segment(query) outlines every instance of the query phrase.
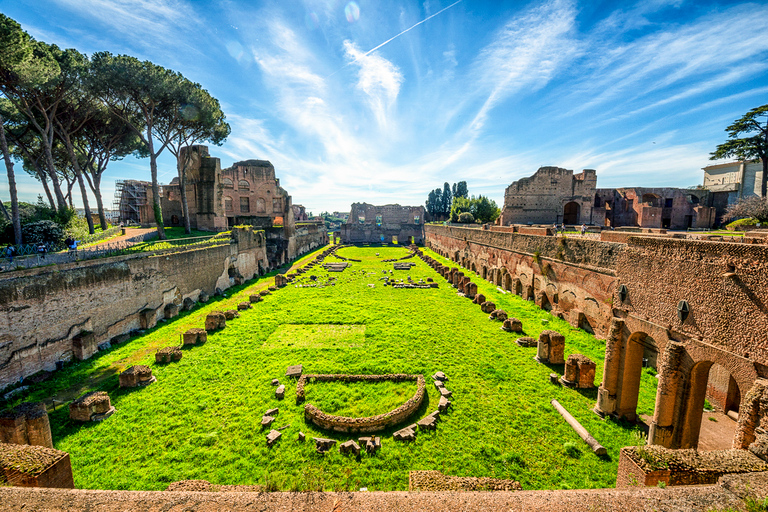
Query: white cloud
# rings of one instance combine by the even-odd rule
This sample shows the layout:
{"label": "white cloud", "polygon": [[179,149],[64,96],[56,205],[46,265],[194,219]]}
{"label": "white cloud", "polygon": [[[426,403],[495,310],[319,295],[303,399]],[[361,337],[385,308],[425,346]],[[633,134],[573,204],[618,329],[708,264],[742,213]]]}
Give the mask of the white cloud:
{"label": "white cloud", "polygon": [[343,43],[346,56],[351,64],[359,67],[357,88],[367,95],[367,102],[379,126],[383,128],[387,126],[388,116],[392,109],[399,93],[401,84],[404,80],[399,68],[386,59],[374,53],[368,54],[363,53],[354,42],[347,40]]}

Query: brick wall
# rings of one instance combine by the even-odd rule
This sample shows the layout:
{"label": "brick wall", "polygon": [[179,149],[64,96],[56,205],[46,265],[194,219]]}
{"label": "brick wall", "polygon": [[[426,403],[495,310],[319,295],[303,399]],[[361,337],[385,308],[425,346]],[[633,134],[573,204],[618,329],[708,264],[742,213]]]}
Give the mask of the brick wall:
{"label": "brick wall", "polygon": [[201,291],[212,294],[218,289],[226,289],[234,284],[233,274],[249,279],[268,266],[264,234],[245,229],[235,231],[236,243],[165,254],[139,254],[15,272],[0,282],[0,389],[42,370],[55,370],[57,361],[70,361],[73,357],[73,338],[86,331],[92,333],[97,344],[142,327],[142,316],[145,324],[153,325],[155,321],[163,317],[165,306],[170,303],[181,304],[184,298],[197,299]]}

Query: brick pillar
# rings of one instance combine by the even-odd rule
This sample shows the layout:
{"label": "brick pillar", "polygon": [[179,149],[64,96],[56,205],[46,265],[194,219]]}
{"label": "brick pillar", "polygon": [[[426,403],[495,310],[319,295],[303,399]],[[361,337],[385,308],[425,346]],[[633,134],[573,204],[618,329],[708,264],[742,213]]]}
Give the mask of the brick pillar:
{"label": "brick pillar", "polygon": [[685,354],[685,348],[681,343],[669,342],[666,347],[659,378],[654,416],[649,429],[648,444],[654,444],[672,448],[674,441],[674,423],[678,396],[681,390],[681,385],[683,381],[683,372],[681,368]]}
{"label": "brick pillar", "polygon": [[598,389],[597,403],[594,409],[598,414],[603,415],[615,413],[616,407],[616,397],[618,385],[621,351],[621,338],[624,327],[624,321],[613,317],[610,327],[608,335],[606,339],[606,346],[603,377],[602,382]]}

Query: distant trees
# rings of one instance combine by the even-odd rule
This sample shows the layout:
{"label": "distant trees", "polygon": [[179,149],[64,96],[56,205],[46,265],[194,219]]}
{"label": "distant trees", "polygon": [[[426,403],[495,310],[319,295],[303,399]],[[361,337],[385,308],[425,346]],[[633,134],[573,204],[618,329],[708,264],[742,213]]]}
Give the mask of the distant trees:
{"label": "distant trees", "polygon": [[438,188],[430,192],[425,204],[427,212],[434,217],[442,217],[447,218],[451,211],[453,201],[455,197],[468,197],[468,191],[466,181],[461,181],[450,186],[448,182],[445,182],[442,189]]}
{"label": "distant trees", "polygon": [[[16,240],[20,244],[21,232],[13,160],[22,161],[24,169],[40,181],[52,206],[63,216],[72,201],[71,189],[78,183],[90,233],[94,231],[87,191],[86,182],[96,198],[101,229],[107,228],[100,186],[102,176],[109,162],[133,154],[140,157],[149,157],[154,212],[160,238],[165,239],[160,201],[157,158],[167,148],[178,158],[189,145],[206,141],[220,145],[231,132],[218,101],[198,84],[190,81],[178,73],[130,56],[98,52],[90,58],[73,49],[63,50],[30,37],[17,22],[0,13],[0,141],[11,193],[11,214]],[[188,233],[190,226],[185,187],[187,162],[181,162],[178,168],[185,224]]]}
{"label": "distant trees", "polygon": [[727,206],[726,212],[723,216],[723,220],[728,221],[746,218],[752,218],[762,223],[768,223],[768,199],[753,196],[739,200],[737,203]]}
{"label": "distant trees", "polygon": [[477,197],[473,196],[469,198],[463,197],[454,198],[453,204],[450,213],[450,218],[451,222],[455,222],[466,223],[467,216],[461,217],[465,213],[470,213],[473,219],[468,222],[490,223],[495,221],[500,214],[500,210],[495,202],[487,197],[481,195]]}
{"label": "distant trees", "polygon": [[764,199],[768,198],[768,104],[752,109],[725,129],[728,134],[728,140],[717,146],[715,151],[711,153],[711,160],[736,157],[740,160],[747,160],[762,159],[762,173],[761,196]]}

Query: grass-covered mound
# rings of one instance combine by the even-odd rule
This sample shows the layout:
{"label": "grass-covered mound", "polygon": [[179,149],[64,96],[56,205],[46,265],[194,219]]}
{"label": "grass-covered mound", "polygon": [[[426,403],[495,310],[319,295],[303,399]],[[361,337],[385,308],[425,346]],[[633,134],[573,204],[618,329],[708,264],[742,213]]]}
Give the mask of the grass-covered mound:
{"label": "grass-covered mound", "polygon": [[[563,370],[534,362],[535,349],[516,346],[516,335],[505,332],[467,299],[459,296],[439,275],[416,257],[411,271],[394,271],[395,278],[432,278],[441,286],[436,289],[393,289],[380,280],[394,265],[380,260],[407,256],[407,248],[341,248],[339,255],[360,260],[341,273],[328,273],[319,266],[302,276],[304,285],[315,284],[307,276],[318,275],[317,284],[336,278],[335,286],[295,287],[294,283],[270,295],[216,333],[209,334],[207,344],[184,350],[182,361],[160,366],[153,364],[156,348],[179,343],[179,335],[190,327],[201,327],[208,311],[227,309],[271,283],[268,278],[228,291],[229,298],[219,298],[87,361],[71,365],[34,389],[28,399],[70,396],[96,389],[108,391],[118,412],[100,424],[71,423],[63,406],[50,416],[56,448],[70,453],[77,487],[104,489],[163,489],[172,481],[201,478],[216,484],[256,484],[268,489],[407,490],[409,470],[439,470],[448,475],[488,477],[519,480],[525,489],[610,487],[614,485],[620,446],[637,444],[636,428],[601,419],[592,411],[597,391],[578,391],[549,385],[548,373]],[[401,373],[431,375],[440,369],[448,375],[447,388],[454,392],[454,409],[441,419],[436,432],[420,432],[413,443],[394,442],[387,430],[381,450],[374,456],[363,455],[359,461],[339,454],[337,449],[318,456],[310,437],[332,437],[341,442],[351,437],[325,432],[305,423],[302,406],[295,403],[295,382],[283,377],[287,366],[301,363],[305,373],[384,374]],[[413,383],[350,384],[310,382],[306,400],[331,413],[371,416],[397,407],[416,392]],[[566,353],[582,352],[598,363],[596,382],[601,380],[605,343],[512,294],[501,294],[494,286],[475,277],[480,292],[523,323],[526,335],[537,337],[541,330],[554,328],[566,336]],[[597,458],[549,404],[555,397],[609,450],[608,458]],[[134,364],[150,364],[158,381],[150,387],[127,391],[119,389],[116,372]],[[288,426],[275,446],[269,449],[259,423],[266,409],[281,408],[273,427]],[[644,374],[640,412],[650,412],[655,395],[653,375]],[[428,381],[427,396],[416,420],[436,409],[440,395]],[[278,377],[287,387],[285,400],[275,400],[271,380]],[[296,441],[299,430],[308,434],[306,443]]]}

